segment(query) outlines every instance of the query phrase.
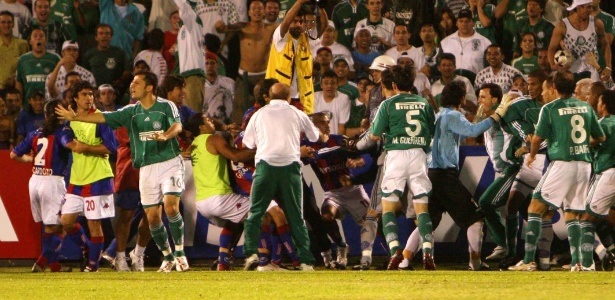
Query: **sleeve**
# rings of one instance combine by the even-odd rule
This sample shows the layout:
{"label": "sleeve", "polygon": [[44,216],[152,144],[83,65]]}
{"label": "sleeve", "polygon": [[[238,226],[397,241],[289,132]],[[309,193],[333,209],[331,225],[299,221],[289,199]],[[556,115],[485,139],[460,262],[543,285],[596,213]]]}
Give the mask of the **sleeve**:
{"label": "sleeve", "polygon": [[130,123],[131,108],[135,106],[129,105],[114,112],[103,112],[103,116],[107,125],[113,129],[117,129]]}
{"label": "sleeve", "polygon": [[235,24],[239,22],[240,20],[240,18],[238,12],[237,7],[233,2],[229,1],[228,6],[228,21],[227,25],[230,24]]}
{"label": "sleeve", "polygon": [[97,136],[100,136],[102,140],[102,144],[113,154],[117,153],[117,147],[118,145],[117,140],[113,131],[107,124],[97,124]]}
{"label": "sleeve", "polygon": [[502,129],[506,132],[511,134],[515,136],[525,142],[527,135],[534,133],[534,124],[520,117],[517,107],[515,105],[511,105],[511,106],[503,118],[503,124]]}
{"label": "sleeve", "polygon": [[279,52],[283,50],[286,44],[286,38],[281,36],[281,25],[279,25],[275,30],[273,34],[272,42],[275,46],[276,47],[276,51]]}
{"label": "sleeve", "polygon": [[256,147],[256,124],[255,126],[256,121],[255,121],[260,114],[259,110],[250,118],[250,120],[247,125],[243,135],[243,139],[242,141],[245,146],[250,149],[255,149]]}
{"label": "sleeve", "polygon": [[167,111],[168,120],[169,124],[180,123],[181,125],[181,119],[178,108],[177,107],[173,102],[169,101],[167,101],[167,109],[170,111]]}
{"label": "sleeve", "polygon": [[66,148],[68,143],[69,143],[75,139],[74,133],[72,129],[70,127],[66,126],[65,126],[60,133],[60,142],[62,146]]}
{"label": "sleeve", "polygon": [[468,121],[461,113],[458,112],[454,114],[450,114],[449,123],[448,121],[449,127],[448,129],[457,134],[464,136],[471,137],[475,137],[481,134],[488,129],[493,126],[495,122],[492,118],[488,118],[478,123],[474,124]]}
{"label": "sleeve", "polygon": [[293,107],[292,108],[296,110],[297,115],[300,117],[300,121],[302,130],[305,134],[306,138],[311,142],[315,142],[319,140],[320,134],[319,130],[315,126],[309,118],[305,113]]}
{"label": "sleeve", "polygon": [[31,152],[32,148],[32,141],[33,137],[36,132],[36,131],[29,133],[24,140],[22,140],[17,146],[16,145],[12,151],[20,157]]}
{"label": "sleeve", "polygon": [[25,111],[21,111],[23,112],[19,114],[17,118],[16,125],[16,131],[17,135],[19,135],[26,136],[28,133],[26,124],[27,122],[26,114]]}
{"label": "sleeve", "polygon": [[595,112],[593,109],[590,109],[591,114],[590,119],[590,125],[591,137],[596,138],[602,137],[606,135],[605,134],[599,122]]}
{"label": "sleeve", "polygon": [[550,126],[551,122],[550,112],[549,109],[544,106],[543,106],[540,111],[538,120],[535,132],[536,134],[537,135],[545,139],[551,135],[551,130]]}
{"label": "sleeve", "polygon": [[370,133],[375,136],[381,136],[385,131],[388,127],[388,102],[383,102],[378,109],[376,116],[371,127],[370,128]]}

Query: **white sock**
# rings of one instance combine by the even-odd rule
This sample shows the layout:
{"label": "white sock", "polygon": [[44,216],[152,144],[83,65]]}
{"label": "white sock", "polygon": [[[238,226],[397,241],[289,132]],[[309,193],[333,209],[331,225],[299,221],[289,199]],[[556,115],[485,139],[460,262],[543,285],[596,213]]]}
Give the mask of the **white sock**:
{"label": "white sock", "polygon": [[126,258],[126,254],[125,251],[117,251],[116,254],[116,259],[124,259]]}
{"label": "white sock", "polygon": [[144,255],[144,254],[146,247],[142,247],[138,245],[136,245],[135,250],[134,248],[135,254],[138,256],[140,256]]}

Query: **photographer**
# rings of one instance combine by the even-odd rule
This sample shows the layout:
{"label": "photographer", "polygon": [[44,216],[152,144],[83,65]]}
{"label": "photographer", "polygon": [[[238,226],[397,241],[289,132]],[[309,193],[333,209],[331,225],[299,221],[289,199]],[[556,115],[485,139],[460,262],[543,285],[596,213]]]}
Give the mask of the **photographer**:
{"label": "photographer", "polygon": [[[272,47],[270,53],[266,74],[265,78],[274,78],[290,86],[291,92],[292,104],[302,109],[307,113],[312,113],[314,102],[314,93],[312,79],[312,75],[313,59],[310,51],[309,38],[319,38],[326,28],[328,21],[327,15],[323,7],[327,4],[325,0],[298,0],[287,13],[282,22],[275,31],[273,35]],[[316,19],[317,37],[309,37],[306,31],[305,15],[307,14],[306,8],[302,6],[309,3],[316,4],[318,8],[318,13],[319,17]]]}

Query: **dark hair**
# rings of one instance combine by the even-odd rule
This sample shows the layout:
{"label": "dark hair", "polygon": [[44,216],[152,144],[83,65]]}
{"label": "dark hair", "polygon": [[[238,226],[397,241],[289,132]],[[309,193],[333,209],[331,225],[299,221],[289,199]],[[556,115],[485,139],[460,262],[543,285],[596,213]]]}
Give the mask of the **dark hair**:
{"label": "dark hair", "polygon": [[445,85],[442,91],[441,96],[441,103],[442,107],[455,107],[459,106],[466,95],[466,87],[464,82],[458,81],[452,81]]}
{"label": "dark hair", "polygon": [[275,78],[267,78],[262,81],[262,82],[260,86],[258,98],[256,99],[260,104],[265,105],[265,103],[263,95],[266,95],[270,96],[269,93],[270,89],[275,83],[279,83],[279,81]]}
{"label": "dark hair", "polygon": [[169,14],[169,18],[170,17],[176,14],[179,14],[179,10],[175,10],[173,11]]}
{"label": "dark hair", "polygon": [[405,92],[411,92],[414,85],[414,81],[416,77],[416,68],[409,66],[402,67],[397,65],[396,65],[386,69],[382,72],[381,81],[385,87],[390,90],[393,88],[393,83],[395,83],[398,89]]}
{"label": "dark hair", "polygon": [[19,95],[23,94],[18,90],[12,86],[6,86],[4,90],[4,95],[11,94],[21,94]]}
{"label": "dark hair", "polygon": [[456,64],[456,58],[454,54],[445,52],[443,53],[441,53],[437,61],[437,65],[441,65],[440,64],[444,59],[452,61],[455,66]]}
{"label": "dark hair", "polygon": [[528,78],[533,78],[537,79],[541,82],[544,82],[547,77],[547,74],[541,69],[536,69],[528,74]]}
{"label": "dark hair", "polygon": [[89,89],[93,91],[94,91],[94,87],[87,81],[83,80],[80,80],[80,81],[74,84],[71,88],[72,97],[71,101],[71,105],[73,109],[77,109],[76,102],[76,98],[78,97],[78,93],[83,90]]}
{"label": "dark hair", "polygon": [[145,86],[151,86],[153,87],[152,92],[154,95],[157,95],[158,81],[157,76],[155,73],[146,71],[139,71],[141,72],[137,72],[134,76],[136,76],[142,75],[145,82]]}
{"label": "dark hair", "polygon": [[560,95],[567,97],[571,96],[574,92],[576,86],[575,81],[574,74],[569,71],[558,71],[554,73],[553,82],[556,89]]}
{"label": "dark hair", "polygon": [[207,50],[216,53],[218,53],[221,47],[221,41],[219,37],[213,34],[209,33],[204,35],[204,44]]}
{"label": "dark hair", "polygon": [[[545,12],[544,11],[546,7],[546,4],[547,0],[528,0],[527,2],[529,3],[530,1],[537,2],[540,7],[543,11],[541,14],[542,16]],[[527,8],[527,3],[526,6]]]}
{"label": "dark hair", "polygon": [[56,107],[60,106],[61,102],[57,100],[51,100],[45,104],[44,109],[45,120],[43,121],[42,128],[42,132],[43,136],[48,136],[54,133],[58,127],[62,126],[63,122],[55,112]]}
{"label": "dark hair", "polygon": [[[554,80],[555,72],[554,72],[550,74],[545,78],[544,83],[546,83],[546,86],[550,88],[551,86],[552,88],[554,84]],[[576,85],[572,85],[575,87],[576,87]]]}
{"label": "dark hair", "polygon": [[177,87],[182,87],[186,86],[185,79],[179,75],[173,74],[171,75],[166,76],[162,83],[158,88],[158,92],[157,94],[166,99],[168,97],[168,93],[172,91]]}
{"label": "dark hair", "polygon": [[432,27],[435,31],[436,29],[437,28],[433,22],[427,21],[425,22],[423,22],[419,27],[419,32],[425,27]]}
{"label": "dark hair", "polygon": [[409,28],[406,24],[400,23],[395,23],[394,27],[394,31],[398,26],[404,27],[410,34],[410,30]]}
{"label": "dark hair", "polygon": [[502,47],[498,44],[490,44],[485,50],[485,54],[486,54],[488,49],[493,48],[498,48],[500,51],[501,52],[503,51]]}
{"label": "dark hair", "polygon": [[0,11],[0,16],[4,15],[6,16],[10,16],[13,21],[14,21],[14,17],[15,18],[13,13],[7,10],[2,10],[4,11]]}
{"label": "dark hair", "polygon": [[187,130],[195,137],[199,135],[200,135],[200,131],[199,126],[204,125],[203,115],[199,113],[193,115],[188,119],[186,124],[187,126],[186,130]]}
{"label": "dark hair", "polygon": [[109,28],[111,31],[111,36],[115,35],[114,34],[114,32],[113,27],[108,24],[102,23],[101,23],[97,25],[95,29],[95,34],[97,34],[98,30],[98,29],[103,28]]}
{"label": "dark hair", "polygon": [[607,110],[609,114],[614,115],[615,113],[615,91],[611,90],[605,89],[602,94],[602,102],[606,107]]}
{"label": "dark hair", "polygon": [[280,0],[265,0],[265,2],[264,0],[265,4],[271,2],[277,3],[280,7],[281,5]]}
{"label": "dark hair", "polygon": [[338,77],[336,73],[332,70],[326,70],[321,76],[321,80],[325,79],[326,78],[333,78],[337,80]]}
{"label": "dark hair", "polygon": [[66,73],[64,82],[66,83],[69,77],[72,76],[79,76],[79,77],[81,81],[81,76],[78,72],[74,71],[73,71]]}
{"label": "dark hair", "polygon": [[593,82],[590,86],[590,91],[592,94],[601,95],[603,94],[606,89],[605,85],[601,82],[597,81],[599,82]]}
{"label": "dark hair", "polygon": [[321,112],[316,112],[309,115],[310,120],[313,122],[314,122],[314,118],[319,117],[326,117],[324,116],[331,118],[331,115],[332,113],[328,111],[319,111]]}
{"label": "dark hair", "polygon": [[162,49],[164,44],[164,33],[161,29],[155,28],[148,33],[147,33],[146,37],[147,45],[148,45],[147,49],[149,49],[157,51]]}
{"label": "dark hair", "polygon": [[[39,26],[35,26],[31,27],[30,37],[29,35],[28,40],[28,41],[32,39],[32,36],[35,31],[41,31],[45,34],[45,30],[43,30],[43,28]],[[47,38],[46,35],[45,35],[45,39]]]}
{"label": "dark hair", "polygon": [[486,83],[482,85],[481,84],[480,90],[485,89],[489,89],[489,93],[491,97],[494,97],[498,99],[498,103],[501,102],[503,95],[503,94],[502,90],[500,86],[494,83]]}

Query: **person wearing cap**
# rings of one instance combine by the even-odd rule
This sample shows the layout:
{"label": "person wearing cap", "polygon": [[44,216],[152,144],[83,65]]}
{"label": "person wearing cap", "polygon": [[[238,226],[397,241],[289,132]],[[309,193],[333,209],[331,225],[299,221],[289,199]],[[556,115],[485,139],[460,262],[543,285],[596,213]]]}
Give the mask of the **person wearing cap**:
{"label": "person wearing cap", "polygon": [[336,41],[348,49],[352,48],[354,32],[357,22],[369,16],[369,11],[363,2],[358,0],[344,0],[335,5],[333,9],[332,16],[331,18],[334,24],[334,27],[338,32]]}
{"label": "person wearing cap", "polygon": [[218,57],[213,52],[207,51],[206,56],[206,67],[205,71],[206,75],[205,90],[205,96],[203,100],[203,112],[207,117],[215,119],[225,124],[231,123],[231,117],[233,109],[233,102],[235,87],[235,83],[231,78],[218,74]]}
{"label": "person wearing cap", "polygon": [[477,75],[475,81],[475,89],[478,90],[484,83],[494,83],[498,85],[502,88],[503,93],[507,93],[510,89],[513,82],[513,78],[517,75],[523,75],[520,71],[509,65],[503,63],[504,56],[501,47],[495,43],[487,47],[486,54],[486,59],[489,64],[489,66],[481,70]]}
{"label": "person wearing cap", "polygon": [[67,88],[65,82],[66,74],[70,72],[76,72],[80,75],[81,79],[89,82],[94,88],[96,85],[96,81],[93,74],[82,66],[77,65],[77,61],[79,54],[79,44],[75,41],[70,40],[68,41],[64,41],[61,52],[62,57],[53,70],[48,76],[46,80],[46,85],[49,98],[54,99],[60,99]]}
{"label": "person wearing cap", "polygon": [[98,91],[99,99],[100,106],[97,106],[98,109],[102,111],[115,111],[122,107],[116,103],[116,93],[114,88],[109,84],[105,84],[98,87]]}
{"label": "person wearing cap", "polygon": [[[286,14],[284,19],[274,32],[268,63],[266,74],[266,78],[276,78],[282,83],[289,85],[294,104],[299,100],[301,105],[306,113],[312,113],[314,104],[314,96],[313,83],[311,78],[313,69],[313,58],[310,50],[309,39],[306,33],[305,16],[307,13],[302,7],[303,4],[307,4],[311,0],[298,0]],[[314,38],[319,38],[326,28],[328,21],[326,10],[318,6],[319,17],[315,19],[317,24],[316,28],[318,33]]]}
{"label": "person wearing cap", "polygon": [[17,138],[15,144],[19,144],[28,134],[41,126],[45,118],[44,114],[45,92],[41,89],[32,89],[26,97],[28,106],[18,114],[15,125]]}
{"label": "person wearing cap", "polygon": [[[555,27],[551,41],[548,50],[548,55],[552,70],[561,70],[562,68],[557,65],[554,60],[555,53],[560,49],[569,51],[573,54],[574,61],[568,68],[575,76],[576,81],[582,78],[591,78],[595,81],[601,80],[606,82],[610,79],[612,74],[611,63],[611,50],[606,36],[605,25],[601,20],[591,17],[592,7],[592,0],[574,0],[571,6],[567,8],[569,16],[565,18]],[[586,62],[586,55],[593,55],[598,56],[601,51],[605,59],[605,67],[600,70],[597,70]]]}
{"label": "person wearing cap", "polygon": [[358,32],[355,32],[355,41],[356,45],[355,49],[351,53],[353,59],[355,63],[354,67],[356,71],[356,76],[358,77],[370,75],[370,71],[369,68],[374,60],[380,55],[378,52],[371,49],[371,35],[368,29],[363,28],[358,30]]}
{"label": "person wearing cap", "polygon": [[316,57],[318,48],[319,49],[322,47],[328,47],[331,51],[333,56],[333,60],[335,60],[339,57],[343,57],[348,62],[350,69],[351,75],[354,76],[354,62],[352,58],[352,54],[346,46],[337,42],[336,39],[338,32],[335,26],[330,19],[328,25],[326,29],[323,33],[320,39],[318,39],[319,43],[314,44],[311,50],[312,52],[312,56]]}
{"label": "person wearing cap", "polygon": [[[31,34],[29,38],[29,43],[32,50],[20,57],[17,64],[16,79],[15,87],[24,95],[30,95],[34,89],[45,90],[45,82],[48,75],[55,67],[60,60],[59,56],[53,53],[49,53],[45,47],[46,41],[45,33],[41,28],[37,28],[31,31]],[[24,98],[24,106],[26,109],[28,105],[25,101],[28,98]]]}
{"label": "person wearing cap", "polygon": [[475,78],[477,73],[484,68],[483,61],[485,51],[491,43],[488,39],[477,32],[474,28],[474,20],[472,12],[467,9],[462,9],[459,13],[457,20],[457,24],[458,30],[454,33],[448,36],[441,41],[441,47],[444,52],[452,53],[456,57],[457,63],[457,73],[466,77],[472,82]]}
{"label": "person wearing cap", "polygon": [[0,88],[4,88],[7,80],[14,77],[17,66],[17,63],[20,56],[28,52],[28,46],[25,40],[15,37],[12,30],[17,27],[14,23],[15,18],[13,14],[0,8],[0,36],[1,40],[0,45],[0,65],[4,67],[0,69]]}
{"label": "person wearing cap", "polygon": [[409,43],[411,35],[408,28],[405,24],[396,24],[394,30],[393,37],[396,43],[396,45],[387,50],[384,54],[396,60],[403,55],[413,60],[415,65],[416,69],[420,71],[425,64],[425,57],[419,48],[414,47]]}
{"label": "person wearing cap", "polygon": [[320,82],[322,77],[325,72],[332,70],[332,65],[333,55],[331,49],[327,47],[322,47],[317,50],[317,54],[315,57],[312,79],[315,85]]}
{"label": "person wearing cap", "polygon": [[361,29],[368,29],[370,36],[370,49],[379,53],[384,53],[384,51],[394,45],[393,34],[395,23],[388,19],[383,17],[381,12],[382,8],[382,0],[366,0],[366,6],[369,12],[369,16],[368,17],[357,22],[354,32],[356,39],[356,36]]}
{"label": "person wearing cap", "polygon": [[546,0],[528,0],[526,7],[527,16],[521,17],[517,22],[517,30],[515,36],[514,57],[517,57],[522,54],[524,49],[522,43],[524,38],[528,32],[534,33],[536,49],[544,49],[548,48],[554,28],[554,26],[543,17],[545,10]]}
{"label": "person wearing cap", "polygon": [[65,24],[61,18],[50,13],[50,0],[38,0],[33,3],[34,5],[33,9],[35,13],[36,17],[32,19],[22,33],[22,37],[30,36],[33,30],[40,28],[44,31],[47,43],[44,45],[48,52],[57,54],[61,53],[63,42],[67,40],[77,40],[76,30],[68,28],[67,24]]}

